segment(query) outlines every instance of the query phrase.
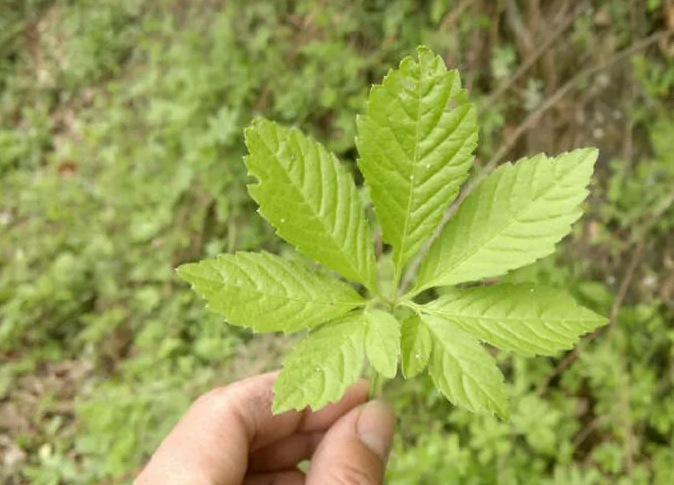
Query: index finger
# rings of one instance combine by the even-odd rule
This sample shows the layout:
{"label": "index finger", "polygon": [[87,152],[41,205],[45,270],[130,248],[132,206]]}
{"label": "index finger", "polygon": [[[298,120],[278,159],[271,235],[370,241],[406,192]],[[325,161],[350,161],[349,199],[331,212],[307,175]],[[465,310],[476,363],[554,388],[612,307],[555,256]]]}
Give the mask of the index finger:
{"label": "index finger", "polygon": [[273,398],[272,386],[279,372],[274,372],[246,379],[224,387],[215,389],[198,398],[166,438],[136,481],[136,485],[162,484],[171,485],[239,485],[244,478],[249,454],[298,431],[311,432],[326,430],[341,416],[366,400],[367,386],[366,381],[361,381],[348,389],[345,395],[338,403],[330,404],[319,411],[291,411],[278,415],[273,415],[271,409]]}

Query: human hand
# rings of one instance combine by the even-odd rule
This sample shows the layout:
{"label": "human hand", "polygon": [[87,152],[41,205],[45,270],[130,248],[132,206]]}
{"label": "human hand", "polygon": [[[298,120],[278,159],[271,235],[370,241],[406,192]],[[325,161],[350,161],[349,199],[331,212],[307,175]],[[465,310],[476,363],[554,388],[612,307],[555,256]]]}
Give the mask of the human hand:
{"label": "human hand", "polygon": [[[365,404],[368,385],[362,380],[351,387],[340,401],[315,412],[308,409],[300,412],[292,411],[274,416],[271,411],[273,397],[272,386],[279,373],[275,372],[250,378],[210,391],[195,402],[162,443],[136,481],[137,485],[381,485],[394,430],[393,413],[388,405],[378,400]],[[306,476],[296,468],[297,463],[311,457],[309,470]]]}

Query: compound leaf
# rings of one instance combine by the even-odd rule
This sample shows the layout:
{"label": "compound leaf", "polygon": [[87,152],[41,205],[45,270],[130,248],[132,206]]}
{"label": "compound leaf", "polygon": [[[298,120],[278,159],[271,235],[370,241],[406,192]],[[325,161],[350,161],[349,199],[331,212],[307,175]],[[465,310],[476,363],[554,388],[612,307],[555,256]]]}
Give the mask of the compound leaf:
{"label": "compound leaf", "polygon": [[409,56],[402,61],[398,70],[390,70],[382,84],[371,89],[366,115],[357,118],[358,136],[356,141],[360,156],[359,166],[365,178],[385,240],[392,245],[396,274],[400,274],[403,266],[432,234],[440,222],[447,206],[455,199],[471,165],[478,135],[475,107],[469,102],[461,85],[458,71],[447,71],[443,59],[422,46],[418,50],[418,62]]}
{"label": "compound leaf", "polygon": [[543,155],[523,159],[514,164],[504,164],[482,182],[475,192],[470,195],[459,208],[455,217],[448,222],[430,248],[422,264],[414,293],[433,286],[446,286],[503,275],[508,271],[531,263],[553,252],[555,244],[569,232],[571,226],[582,214],[581,204],[587,194],[587,188],[598,153],[596,149],[580,149],[554,158]]}
{"label": "compound leaf", "polygon": [[367,321],[366,338],[366,350],[368,359],[377,372],[387,378],[394,378],[396,374],[401,342],[400,333],[400,324],[394,316],[387,312],[375,309],[367,312],[366,317]]}
{"label": "compound leaf", "polygon": [[436,387],[454,404],[476,413],[487,414],[495,413],[505,419],[509,416],[503,375],[497,366],[495,360],[476,338],[444,319],[429,315],[422,315],[422,323],[428,325],[433,340],[432,351],[429,367],[429,372]]}
{"label": "compound leaf", "polygon": [[318,328],[296,346],[292,353],[286,358],[281,372],[274,385],[275,398],[272,411],[277,414],[293,409],[301,410],[310,405],[315,410],[322,408],[329,402],[338,401],[349,386],[357,381],[362,371],[365,358],[365,335],[367,320],[361,311],[348,315]]}
{"label": "compound leaf", "polygon": [[418,314],[413,314],[402,322],[401,336],[402,370],[405,378],[411,378],[423,371],[427,364],[431,353],[432,343],[431,335],[427,327],[421,320]]}
{"label": "compound leaf", "polygon": [[347,284],[324,274],[312,271],[298,264],[268,253],[240,252],[234,255],[228,254],[205,260],[180,266],[177,271],[180,277],[192,284],[194,290],[208,301],[208,309],[223,315],[231,324],[251,328],[259,333],[276,331],[295,332],[343,315],[363,303],[362,298]]}
{"label": "compound leaf", "polygon": [[579,336],[607,323],[607,319],[579,305],[567,294],[556,289],[528,284],[503,284],[493,286],[464,289],[453,288],[438,299],[422,307],[422,310],[450,321],[485,342],[526,356],[541,355],[552,355],[559,351],[571,349],[578,340]]}
{"label": "compound leaf", "polygon": [[249,174],[257,178],[260,183],[248,185],[249,194],[260,206],[260,212],[276,229],[279,235],[298,249],[322,264],[347,278],[364,284],[370,288],[375,287],[375,263],[371,232],[353,179],[340,162],[320,144],[308,138],[295,128],[286,128],[264,119],[257,119],[246,129],[245,138],[250,155],[245,158]]}

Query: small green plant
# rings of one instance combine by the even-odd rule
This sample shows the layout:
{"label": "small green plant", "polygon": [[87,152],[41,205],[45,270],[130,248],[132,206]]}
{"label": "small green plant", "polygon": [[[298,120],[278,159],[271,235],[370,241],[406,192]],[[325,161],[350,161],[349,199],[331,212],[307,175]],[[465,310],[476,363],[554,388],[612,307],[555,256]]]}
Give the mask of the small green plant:
{"label": "small green plant", "polygon": [[[286,360],[275,386],[274,413],[311,406],[316,409],[336,400],[360,377],[367,359],[371,369],[372,395],[380,392],[383,379],[396,377],[399,362],[406,379],[427,369],[436,387],[454,404],[476,412],[509,417],[503,376],[483,342],[527,356],[550,355],[573,346],[580,335],[606,323],[607,319],[581,307],[562,291],[532,284],[458,285],[501,276],[550,254],[580,216],[597,155],[596,149],[582,149],[550,158],[542,154],[498,167],[459,207],[454,217],[432,238],[470,170],[478,136],[476,110],[461,87],[458,71],[448,71],[442,59],[423,46],[418,49],[418,60],[408,57],[371,90],[366,114],[357,118],[359,162],[385,241],[392,247],[393,282],[379,281],[371,228],[353,178],[332,153],[294,128],[287,128],[259,118],[244,132],[249,153],[245,160],[249,173],[259,181],[247,187],[264,218],[274,226],[281,237],[309,257],[360,287],[272,254],[240,252],[181,266],[177,273],[208,301],[209,309],[223,315],[231,324],[250,328],[257,332],[309,332]],[[403,275],[418,254],[422,259],[411,289],[405,288]],[[444,286],[441,297],[431,301],[423,291]],[[432,239],[427,251],[421,250]]]}

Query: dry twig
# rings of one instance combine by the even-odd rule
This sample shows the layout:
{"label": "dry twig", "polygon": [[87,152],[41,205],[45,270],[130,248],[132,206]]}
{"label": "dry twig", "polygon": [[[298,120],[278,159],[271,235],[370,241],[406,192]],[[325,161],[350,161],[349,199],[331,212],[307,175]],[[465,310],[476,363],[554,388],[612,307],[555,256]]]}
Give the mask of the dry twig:
{"label": "dry twig", "polygon": [[505,92],[509,90],[516,81],[536,63],[557,40],[572,24],[575,20],[588,6],[587,2],[583,2],[549,35],[525,61],[520,66],[515,73],[510,76],[491,94],[482,103],[478,110],[478,114],[482,114],[489,107],[493,105],[502,97]]}

